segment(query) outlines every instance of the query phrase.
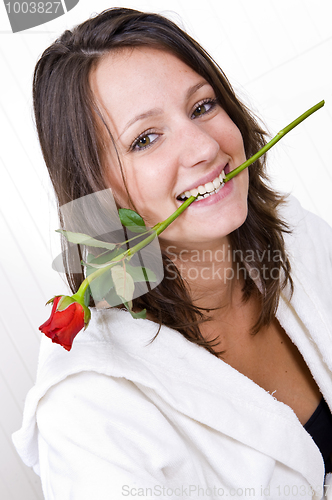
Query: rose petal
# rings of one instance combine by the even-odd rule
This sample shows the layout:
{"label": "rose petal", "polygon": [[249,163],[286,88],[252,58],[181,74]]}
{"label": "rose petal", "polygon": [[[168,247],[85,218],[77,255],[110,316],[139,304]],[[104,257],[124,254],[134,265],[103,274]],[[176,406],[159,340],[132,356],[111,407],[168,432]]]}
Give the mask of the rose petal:
{"label": "rose petal", "polygon": [[71,349],[73,340],[80,330],[84,328],[84,311],[82,305],[77,302],[73,302],[65,309],[61,311],[56,310],[59,301],[62,297],[57,297],[54,301],[50,318],[45,323],[38,328],[55,343],[62,345],[68,351]]}

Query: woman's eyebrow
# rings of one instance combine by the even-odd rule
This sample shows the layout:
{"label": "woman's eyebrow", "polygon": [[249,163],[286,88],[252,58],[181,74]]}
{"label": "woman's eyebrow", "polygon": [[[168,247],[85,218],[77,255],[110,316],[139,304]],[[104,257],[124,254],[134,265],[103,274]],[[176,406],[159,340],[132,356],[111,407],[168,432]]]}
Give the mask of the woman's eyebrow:
{"label": "woman's eyebrow", "polygon": [[119,138],[122,136],[125,131],[137,121],[144,119],[151,116],[155,116],[163,113],[163,110],[160,108],[154,108],[150,110],[147,110],[149,111],[137,115],[127,122],[122,132],[119,136]]}
{"label": "woman's eyebrow", "polygon": [[201,88],[206,85],[208,85],[210,84],[206,81],[204,80],[191,87],[187,90],[186,97],[188,99],[196,92]]}
{"label": "woman's eyebrow", "polygon": [[[147,111],[143,113],[137,115],[132,118],[132,119],[128,121],[120,135],[117,137],[120,138],[126,130],[136,122],[140,120],[142,120],[148,117],[155,116],[164,112],[161,108],[154,108],[152,109]],[[206,85],[210,85],[204,80],[190,87],[187,91],[185,95],[187,100],[196,92],[201,88]]]}

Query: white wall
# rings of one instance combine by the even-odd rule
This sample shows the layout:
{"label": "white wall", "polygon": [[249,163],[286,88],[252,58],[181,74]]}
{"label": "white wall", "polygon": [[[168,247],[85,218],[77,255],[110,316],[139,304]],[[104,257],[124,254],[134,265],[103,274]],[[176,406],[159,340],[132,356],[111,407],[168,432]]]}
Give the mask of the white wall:
{"label": "white wall", "polygon": [[164,0],[113,2],[109,0],[81,0],[73,10],[56,20],[24,32],[12,34],[2,1],[0,5],[0,145],[0,235],[1,239],[0,262],[1,299],[0,304],[0,398],[2,411],[0,417],[0,499],[5,500],[40,500],[42,496],[38,478],[22,464],[11,444],[10,434],[20,427],[24,398],[35,377],[39,340],[38,326],[48,318],[49,310],[44,307],[45,302],[55,294],[66,293],[66,287],[62,280],[51,268],[51,260],[59,253],[59,241],[54,229],[58,228],[52,193],[38,145],[31,112],[31,82],[34,65],[41,52],[65,29],[110,6],[124,6],[164,13],[183,25],[213,56],[225,71],[234,87],[263,120],[272,135],[305,110],[322,99],[326,100],[325,107],[281,141],[271,154],[269,168],[276,187],[296,194],[304,206],[320,215],[332,225],[332,205],[330,192],[332,187],[331,151],[332,117],[332,5],[329,0]]}

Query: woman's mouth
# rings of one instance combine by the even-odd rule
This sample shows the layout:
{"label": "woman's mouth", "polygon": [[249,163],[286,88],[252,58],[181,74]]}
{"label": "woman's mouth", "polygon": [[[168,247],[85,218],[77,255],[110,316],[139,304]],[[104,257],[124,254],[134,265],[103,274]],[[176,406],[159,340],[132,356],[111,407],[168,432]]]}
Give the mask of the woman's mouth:
{"label": "woman's mouth", "polygon": [[192,189],[184,192],[177,196],[177,200],[183,202],[191,196],[197,197],[195,201],[199,201],[217,193],[223,188],[224,184],[224,180],[226,175],[224,170],[229,166],[227,165],[218,176],[210,182]]}

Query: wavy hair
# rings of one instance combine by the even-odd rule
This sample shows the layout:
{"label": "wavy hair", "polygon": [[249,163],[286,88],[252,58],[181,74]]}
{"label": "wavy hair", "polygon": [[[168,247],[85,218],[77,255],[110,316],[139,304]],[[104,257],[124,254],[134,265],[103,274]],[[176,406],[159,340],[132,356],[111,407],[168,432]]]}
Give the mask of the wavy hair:
{"label": "wavy hair", "polygon": [[[239,129],[242,135],[246,156],[250,157],[265,144],[265,133],[254,116],[238,98],[220,67],[198,43],[174,23],[161,15],[124,8],[111,8],[77,26],[71,31],[67,30],[43,53],[35,68],[33,84],[33,99],[36,124],[42,151],[60,206],[81,197],[107,188],[102,157],[103,146],[97,117],[98,112],[89,83],[90,72],[104,54],[115,49],[140,46],[152,46],[169,51],[200,75],[213,87],[219,103]],[[288,226],[278,217],[277,207],[284,199],[268,186],[264,160],[260,159],[251,167],[248,200],[248,215],[245,223],[230,235],[232,249],[237,250],[239,264],[243,263],[241,257],[251,250],[250,268],[257,271],[261,279],[260,291],[249,274],[245,275],[243,293],[244,301],[256,294],[261,304],[261,313],[251,332],[256,333],[261,327],[270,323],[275,315],[281,290],[289,283],[292,287],[289,262],[284,247],[283,232],[288,232]],[[160,323],[178,330],[190,341],[202,345],[214,354],[213,341],[205,341],[198,325],[207,318],[206,311],[193,305],[186,283],[169,257],[164,253],[163,258],[165,275],[163,280],[155,289],[134,300],[134,307],[139,308],[145,307]],[[84,278],[84,270],[80,273],[72,273],[70,260],[68,256],[65,262],[67,280],[72,291],[76,292]],[[277,262],[270,260],[267,250],[279,252],[280,258]],[[279,270],[280,279],[274,279],[271,273],[272,267]],[[115,143],[109,132],[110,139]]]}

